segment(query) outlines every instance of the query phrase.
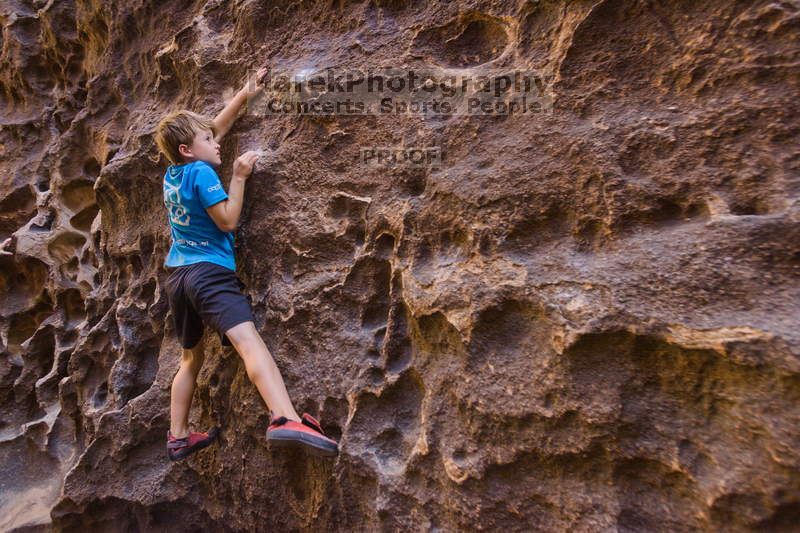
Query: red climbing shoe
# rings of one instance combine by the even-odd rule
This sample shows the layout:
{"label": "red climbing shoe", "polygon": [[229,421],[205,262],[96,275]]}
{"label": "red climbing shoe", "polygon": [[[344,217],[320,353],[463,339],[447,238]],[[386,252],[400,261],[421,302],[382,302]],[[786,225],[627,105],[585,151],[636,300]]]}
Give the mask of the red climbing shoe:
{"label": "red climbing shoe", "polygon": [[338,442],[325,436],[318,421],[306,413],[303,413],[301,422],[292,421],[284,417],[272,419],[266,433],[266,437],[271,446],[287,446],[302,445],[311,453],[316,455],[333,456],[338,455]]}
{"label": "red climbing shoe", "polygon": [[215,427],[206,433],[198,432],[191,433],[186,437],[178,439],[173,436],[168,429],[167,449],[169,459],[174,461],[185,457],[193,453],[210,445],[218,436],[219,428]]}

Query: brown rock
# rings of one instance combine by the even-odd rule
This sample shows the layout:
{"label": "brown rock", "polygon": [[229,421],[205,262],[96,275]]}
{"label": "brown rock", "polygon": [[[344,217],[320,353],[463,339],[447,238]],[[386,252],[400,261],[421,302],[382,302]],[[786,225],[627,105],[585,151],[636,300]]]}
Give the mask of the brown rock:
{"label": "brown rock", "polygon": [[[797,141],[800,124],[800,7],[794,2],[503,1],[499,2],[294,2],[124,3],[18,0],[0,12],[0,243],[10,237],[13,251],[0,257],[0,527],[66,530],[385,530],[712,531],[791,530],[800,522],[800,176]],[[264,437],[268,413],[237,355],[210,338],[190,420],[196,429],[221,424],[221,441],[184,462],[169,463],[165,451],[170,385],[180,357],[163,290],[163,260],[169,244],[160,186],[165,166],[152,141],[157,120],[177,106],[215,114],[250,69],[264,65],[299,75],[325,68],[434,67],[478,75],[490,69],[536,69],[547,82],[553,111],[530,116],[264,116],[244,115],[222,143],[225,182],[236,154],[250,148],[267,149],[248,185],[245,215],[237,235],[239,271],[253,299],[259,329],[280,366],[298,410],[312,412],[342,445],[335,462],[268,450]],[[439,167],[366,164],[362,147],[440,147]]]}

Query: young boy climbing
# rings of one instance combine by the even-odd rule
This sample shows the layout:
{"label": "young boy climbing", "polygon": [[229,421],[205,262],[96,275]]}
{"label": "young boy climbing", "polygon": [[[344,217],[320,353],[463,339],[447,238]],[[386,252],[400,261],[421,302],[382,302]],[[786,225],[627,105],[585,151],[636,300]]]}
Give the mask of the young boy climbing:
{"label": "young boy climbing", "polygon": [[[181,459],[211,444],[218,436],[218,428],[205,432],[189,432],[188,419],[196,380],[204,360],[204,349],[201,341],[205,326],[217,331],[224,346],[232,345],[244,361],[248,377],[257,388],[272,415],[265,436],[271,445],[299,445],[316,454],[337,455],[338,442],[325,436],[319,423],[307,413],[299,416],[291,402],[279,370],[254,325],[249,301],[242,292],[244,285],[235,273],[234,234],[242,209],[245,186],[258,156],[258,152],[248,151],[235,160],[228,194],[214,169],[221,165],[219,141],[229,130],[243,105],[262,88],[253,82],[245,85],[213,120],[185,110],[173,112],[161,120],[156,131],[156,143],[171,164],[166,171],[163,182],[164,203],[167,209],[172,241],[165,263],[169,274],[166,291],[176,330],[183,348],[182,359],[171,388],[170,423],[167,438],[168,457],[172,460]],[[260,81],[267,70],[262,69],[255,75]]]}

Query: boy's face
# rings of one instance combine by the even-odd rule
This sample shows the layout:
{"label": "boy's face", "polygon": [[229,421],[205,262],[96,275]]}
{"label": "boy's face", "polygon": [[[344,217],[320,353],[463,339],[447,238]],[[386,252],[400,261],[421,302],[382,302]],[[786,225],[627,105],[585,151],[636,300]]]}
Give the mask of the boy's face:
{"label": "boy's face", "polygon": [[191,146],[183,144],[178,148],[186,161],[194,161],[201,160],[215,167],[221,165],[220,149],[219,144],[215,141],[214,136],[211,130],[201,130],[196,133]]}

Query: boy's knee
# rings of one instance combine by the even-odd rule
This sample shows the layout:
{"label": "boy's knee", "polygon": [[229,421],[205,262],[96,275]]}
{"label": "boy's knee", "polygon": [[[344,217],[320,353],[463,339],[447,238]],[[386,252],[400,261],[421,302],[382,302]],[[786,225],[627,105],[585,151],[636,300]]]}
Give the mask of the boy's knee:
{"label": "boy's knee", "polygon": [[252,322],[244,322],[233,327],[226,331],[225,334],[237,350],[241,347],[246,347],[261,340]]}
{"label": "boy's knee", "polygon": [[198,366],[202,365],[204,358],[204,352],[202,348],[198,345],[197,347],[190,349],[184,349],[182,355],[182,363],[193,366]]}

